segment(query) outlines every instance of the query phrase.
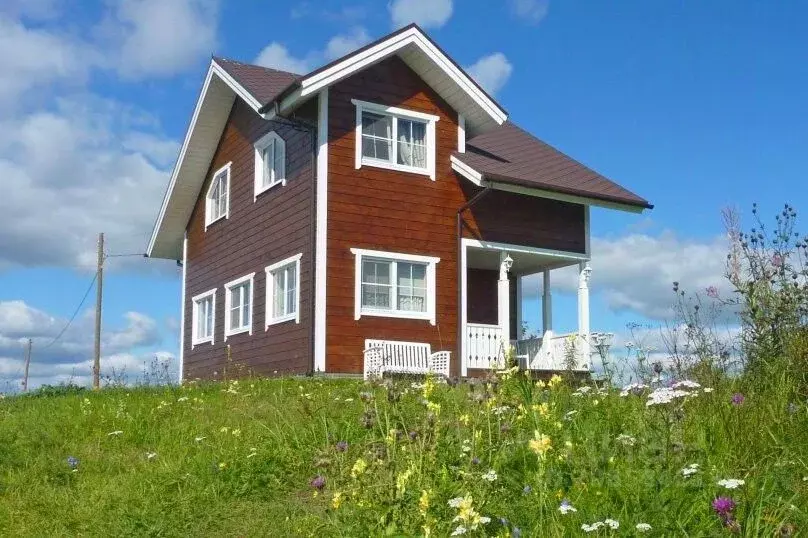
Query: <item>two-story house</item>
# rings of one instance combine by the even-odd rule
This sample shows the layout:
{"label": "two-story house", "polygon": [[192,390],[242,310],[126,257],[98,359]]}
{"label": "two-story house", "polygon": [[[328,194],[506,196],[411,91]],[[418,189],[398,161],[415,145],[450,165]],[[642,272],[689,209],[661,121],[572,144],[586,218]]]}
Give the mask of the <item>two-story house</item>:
{"label": "two-story house", "polygon": [[182,261],[181,377],[206,378],[222,371],[228,358],[258,374],[319,372],[360,374],[368,370],[368,348],[389,350],[403,366],[423,366],[419,358],[424,349],[448,352],[451,375],[471,376],[498,363],[509,344],[519,343],[521,280],[526,275],[543,273],[543,336],[523,353],[526,366],[535,369],[561,369],[567,336],[552,333],[551,271],[572,264],[580,269],[576,369],[589,368],[589,314],[590,206],[637,212],[653,207],[646,201],[532,136],[508,119],[506,111],[416,25],[410,25],[303,76],[213,57],[148,246],[148,256]]}

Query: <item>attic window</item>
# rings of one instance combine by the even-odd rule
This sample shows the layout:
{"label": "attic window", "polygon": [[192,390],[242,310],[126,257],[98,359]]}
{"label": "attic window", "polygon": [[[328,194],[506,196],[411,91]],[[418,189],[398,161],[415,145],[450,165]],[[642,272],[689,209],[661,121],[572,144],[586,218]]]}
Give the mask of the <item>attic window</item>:
{"label": "attic window", "polygon": [[229,216],[229,192],[230,168],[232,163],[230,162],[215,172],[212,179],[206,195],[205,228],[206,228],[218,220]]}
{"label": "attic window", "polygon": [[269,189],[277,185],[286,185],[285,162],[285,142],[274,130],[264,136],[255,143],[255,197]]}
{"label": "attic window", "polygon": [[357,100],[351,100],[356,107],[356,168],[371,166],[428,175],[435,180],[435,123],[439,120],[438,116],[425,113],[380,105]]}

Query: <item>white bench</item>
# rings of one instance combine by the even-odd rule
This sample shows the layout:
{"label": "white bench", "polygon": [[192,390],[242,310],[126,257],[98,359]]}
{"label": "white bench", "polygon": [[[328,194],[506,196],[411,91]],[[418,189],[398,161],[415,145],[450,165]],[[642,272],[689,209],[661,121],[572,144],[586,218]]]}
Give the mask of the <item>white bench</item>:
{"label": "white bench", "polygon": [[432,373],[449,377],[451,352],[447,351],[431,352],[431,344],[385,340],[375,340],[369,339],[365,341],[364,360],[364,378],[375,377],[381,377],[385,372],[411,374],[423,374]]}

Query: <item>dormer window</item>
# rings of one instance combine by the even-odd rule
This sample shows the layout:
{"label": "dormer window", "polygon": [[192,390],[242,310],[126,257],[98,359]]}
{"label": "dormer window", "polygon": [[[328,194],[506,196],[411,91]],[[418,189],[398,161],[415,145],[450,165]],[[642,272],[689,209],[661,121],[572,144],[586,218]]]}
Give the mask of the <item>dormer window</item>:
{"label": "dormer window", "polygon": [[264,136],[255,143],[255,197],[267,190],[277,185],[286,185],[285,158],[285,142],[274,130]]}
{"label": "dormer window", "polygon": [[212,179],[206,195],[205,228],[206,228],[218,220],[229,216],[229,194],[230,168],[232,163],[228,163],[215,172]]}
{"label": "dormer window", "polygon": [[439,116],[393,107],[389,107],[357,100],[351,100],[356,107],[356,169],[366,166],[372,166],[427,175],[435,180],[435,123],[439,120]]}

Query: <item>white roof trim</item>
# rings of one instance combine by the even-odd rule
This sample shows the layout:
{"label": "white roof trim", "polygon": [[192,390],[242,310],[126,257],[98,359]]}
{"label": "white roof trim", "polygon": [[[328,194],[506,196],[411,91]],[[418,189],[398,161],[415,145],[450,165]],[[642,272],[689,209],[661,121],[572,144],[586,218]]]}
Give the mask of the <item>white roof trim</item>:
{"label": "white roof trim", "polygon": [[354,54],[326,69],[302,80],[300,84],[300,89],[291,95],[288,102],[283,103],[281,110],[287,107],[299,97],[306,97],[377,62],[411,44],[416,46],[456,83],[487,113],[500,125],[507,119],[507,113],[502,109],[489,97],[459,68],[417,28],[414,27],[393,36],[358,54]]}
{"label": "white roof trim", "polygon": [[482,174],[463,162],[453,155],[450,158],[450,160],[452,169],[468,179],[478,186],[482,186],[483,180]]}
{"label": "white roof trim", "polygon": [[[257,112],[261,109],[261,104],[241,85],[236,82],[215,60],[212,59],[195,107],[193,114],[169,182],[147,249],[147,255],[151,256],[155,248],[159,233],[162,228],[168,206],[174,192],[180,174],[183,168],[185,157],[187,152],[203,107],[203,103],[207,95],[214,75],[222,81],[237,95],[243,99],[247,104]],[[204,173],[201,178],[200,189],[205,179]]]}

